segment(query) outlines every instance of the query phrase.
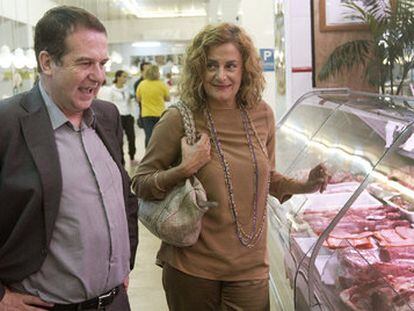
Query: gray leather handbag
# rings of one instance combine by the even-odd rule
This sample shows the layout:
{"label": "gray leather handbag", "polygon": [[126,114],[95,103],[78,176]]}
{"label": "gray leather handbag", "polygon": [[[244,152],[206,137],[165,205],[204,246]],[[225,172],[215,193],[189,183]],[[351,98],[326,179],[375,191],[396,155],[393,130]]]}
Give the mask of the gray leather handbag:
{"label": "gray leather handbag", "polygon": [[[194,175],[186,180],[183,184],[177,186],[169,192],[163,200],[159,201],[153,201],[139,200],[139,219],[149,231],[165,242],[172,245],[180,247],[190,246],[196,243],[199,237],[202,225],[202,217],[208,209],[217,203],[207,201],[206,193],[201,183]],[[194,120],[191,110],[184,104],[180,102],[171,107],[178,108],[181,114],[185,132],[187,143],[194,144],[196,140],[196,132]]]}

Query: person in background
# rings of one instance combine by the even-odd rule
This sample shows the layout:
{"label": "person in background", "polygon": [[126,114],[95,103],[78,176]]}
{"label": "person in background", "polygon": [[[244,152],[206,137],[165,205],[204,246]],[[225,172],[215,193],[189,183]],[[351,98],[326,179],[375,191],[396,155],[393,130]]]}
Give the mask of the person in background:
{"label": "person in background", "polygon": [[110,94],[111,86],[107,85],[106,78],[100,88],[96,97],[101,100],[110,101]]}
{"label": "person in background", "polygon": [[171,88],[173,86],[172,75],[169,71],[166,75],[166,84]]}
{"label": "person in background", "polygon": [[105,28],[95,16],[78,7],[58,6],[47,11],[35,26],[34,46],[41,80],[30,90],[0,102],[0,244],[0,310],[92,310],[125,311],[130,310],[126,288],[130,271],[133,266],[138,241],[137,222],[137,200],[130,190],[130,180],[122,165],[122,125],[116,105],[95,98],[105,78],[104,64],[108,61],[107,36]]}
{"label": "person in background", "polygon": [[205,188],[208,200],[218,202],[218,207],[209,209],[204,216],[199,240],[190,247],[176,247],[163,242],[156,258],[163,264],[162,280],[169,308],[173,311],[190,310],[269,310],[269,265],[267,243],[267,230],[266,203],[269,192],[283,202],[290,198],[293,194],[324,191],[327,183],[327,175],[323,166],[319,165],[312,169],[306,182],[287,178],[275,171],[275,121],[272,109],[261,99],[265,83],[259,56],[250,38],[243,29],[233,24],[224,23],[214,26],[210,25],[197,34],[187,49],[179,87],[180,99],[193,111],[196,127],[200,137],[199,141],[191,146],[186,143],[181,116],[177,109],[171,108],[166,111],[157,125],[141,162],[133,179],[133,188],[141,199],[160,200],[178,184],[193,175],[199,179]]}
{"label": "person in background", "polygon": [[140,63],[140,69],[141,75],[139,79],[135,81],[133,88],[134,88],[134,94],[135,94],[139,85],[144,79],[144,74],[146,70],[147,69],[148,69],[151,64],[152,63],[144,61]]}
{"label": "person in background", "polygon": [[127,137],[128,145],[128,152],[130,160],[131,165],[137,164],[134,158],[136,152],[135,139],[135,135],[134,122],[132,101],[130,99],[130,94],[128,88],[126,84],[128,77],[128,73],[122,70],[118,70],[115,74],[112,87],[110,88],[109,97],[109,101],[115,104],[117,107],[121,116],[122,126],[124,130]]}
{"label": "person in background", "polygon": [[[135,97],[138,86],[144,79],[144,74],[146,70],[151,64],[151,63],[144,61],[140,63],[140,69],[141,75],[139,79],[134,83],[133,88],[133,96]],[[143,128],[142,117],[141,113],[142,109],[141,101],[140,103],[137,99],[136,101],[138,105],[138,111],[137,124],[139,128]]]}
{"label": "person in background", "polygon": [[147,146],[154,127],[160,118],[165,109],[165,102],[170,100],[169,90],[165,83],[160,80],[160,76],[159,67],[155,65],[151,65],[144,73],[144,81],[141,82],[137,89],[136,96],[137,101],[141,102],[141,113],[144,131],[145,133],[145,146]]}

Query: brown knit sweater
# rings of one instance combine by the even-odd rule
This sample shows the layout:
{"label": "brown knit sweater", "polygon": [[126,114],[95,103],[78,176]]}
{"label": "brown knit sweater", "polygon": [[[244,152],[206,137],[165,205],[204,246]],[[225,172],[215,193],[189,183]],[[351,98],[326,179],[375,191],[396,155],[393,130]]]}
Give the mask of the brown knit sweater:
{"label": "brown knit sweater", "polygon": [[[240,243],[236,233],[236,226],[231,213],[223,172],[215,147],[212,145],[212,160],[198,171],[197,176],[206,190],[209,200],[218,202],[218,206],[209,210],[203,218],[202,230],[198,242],[191,247],[179,248],[163,243],[157,256],[160,261],[165,262],[185,273],[207,279],[229,281],[264,279],[268,277],[267,228],[267,219],[264,223],[264,230],[261,238],[253,248],[247,248]],[[223,151],[230,167],[235,199],[239,220],[245,232],[250,233],[252,229],[253,207],[253,166],[239,109],[220,108],[211,110]],[[184,133],[180,115],[177,109],[172,108],[167,110],[156,126],[145,156],[140,164],[134,177],[139,197],[147,199],[162,198],[165,194],[154,187],[154,172],[160,171],[157,179],[160,186],[169,188],[184,179],[168,169],[180,160],[180,140]],[[263,102],[248,111],[251,119],[262,142],[266,145],[269,158],[264,154],[255,138],[253,139],[259,170],[259,184],[257,226],[261,226],[266,200],[269,170],[271,173],[270,193],[282,201],[290,197],[290,189],[295,182],[282,176],[274,171],[275,155],[275,124],[272,109]],[[197,111],[194,115],[197,131],[209,133],[203,114]]]}

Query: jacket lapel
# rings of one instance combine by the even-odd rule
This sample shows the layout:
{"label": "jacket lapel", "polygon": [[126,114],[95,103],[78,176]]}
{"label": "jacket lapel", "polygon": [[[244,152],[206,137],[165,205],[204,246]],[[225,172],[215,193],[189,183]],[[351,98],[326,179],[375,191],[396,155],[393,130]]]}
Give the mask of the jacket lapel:
{"label": "jacket lapel", "polygon": [[62,187],[61,172],[57,148],[55,141],[54,134],[49,116],[38,87],[36,86],[30,91],[22,101],[21,104],[28,114],[20,119],[23,134],[24,138],[40,176],[43,192],[43,204],[47,243],[49,243],[54,224],[59,207]]}

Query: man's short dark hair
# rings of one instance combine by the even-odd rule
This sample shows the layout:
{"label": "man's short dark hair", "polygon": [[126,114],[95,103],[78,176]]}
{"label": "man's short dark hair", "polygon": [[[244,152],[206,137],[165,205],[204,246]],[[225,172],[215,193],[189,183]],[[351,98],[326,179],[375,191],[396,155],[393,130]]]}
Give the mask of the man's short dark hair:
{"label": "man's short dark hair", "polygon": [[140,67],[141,75],[144,69],[144,66],[149,65],[151,65],[151,63],[146,61],[142,61],[144,62],[141,62]]}
{"label": "man's short dark hair", "polygon": [[[67,53],[65,42],[65,38],[80,28],[90,29],[106,34],[106,30],[103,24],[99,21],[97,17],[82,8],[70,6],[60,6],[48,10],[38,22],[35,28],[34,47],[37,60],[41,51],[47,51],[51,56],[54,62],[61,63],[61,59]],[[38,62],[38,71],[41,72],[41,69]]]}

